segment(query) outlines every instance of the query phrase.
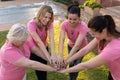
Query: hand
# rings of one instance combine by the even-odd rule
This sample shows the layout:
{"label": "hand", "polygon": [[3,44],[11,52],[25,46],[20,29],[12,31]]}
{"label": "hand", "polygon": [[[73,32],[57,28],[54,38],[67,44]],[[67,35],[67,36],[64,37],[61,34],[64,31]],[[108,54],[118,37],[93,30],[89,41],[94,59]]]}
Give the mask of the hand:
{"label": "hand", "polygon": [[64,60],[64,64],[62,66],[63,69],[65,69],[69,63],[68,64],[67,60]]}
{"label": "hand", "polygon": [[55,71],[56,73],[57,69],[56,68],[49,66],[51,67],[50,71]]}
{"label": "hand", "polygon": [[64,58],[62,56],[58,55],[58,59],[57,64],[58,69],[61,69],[63,67],[64,63]]}
{"label": "hand", "polygon": [[57,64],[63,64],[64,62],[64,58],[63,57],[59,55],[57,59],[58,60]]}
{"label": "hand", "polygon": [[53,65],[57,64],[57,57],[52,55],[50,58],[51,62],[51,64],[55,64]]}
{"label": "hand", "polygon": [[59,73],[65,73],[65,69],[63,69],[61,70],[56,71]]}
{"label": "hand", "polygon": [[50,64],[55,68],[57,68],[57,57],[52,55],[50,58],[51,62]]}

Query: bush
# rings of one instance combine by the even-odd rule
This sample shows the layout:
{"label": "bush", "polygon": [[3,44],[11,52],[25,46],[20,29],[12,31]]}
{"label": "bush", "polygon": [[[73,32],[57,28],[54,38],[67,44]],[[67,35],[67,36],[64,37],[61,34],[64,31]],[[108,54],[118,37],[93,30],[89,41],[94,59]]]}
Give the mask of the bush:
{"label": "bush", "polygon": [[72,4],[73,0],[53,0],[53,1],[62,3],[63,4],[68,5]]}
{"label": "bush", "polygon": [[14,1],[12,0],[0,0],[3,1]]}

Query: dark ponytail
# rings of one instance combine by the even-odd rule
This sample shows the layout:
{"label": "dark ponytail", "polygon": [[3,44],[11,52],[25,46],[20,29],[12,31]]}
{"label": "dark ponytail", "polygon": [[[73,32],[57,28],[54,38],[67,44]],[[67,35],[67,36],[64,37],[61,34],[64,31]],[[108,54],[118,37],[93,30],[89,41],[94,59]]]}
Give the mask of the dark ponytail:
{"label": "dark ponytail", "polygon": [[100,34],[103,30],[104,29],[106,28],[108,32],[108,34],[112,35],[116,37],[120,37],[120,31],[119,33],[116,29],[116,26],[114,21],[112,17],[109,15],[103,15],[105,16],[99,15],[101,16],[96,16],[91,19],[88,23],[88,27],[93,29],[97,32],[100,32]]}
{"label": "dark ponytail", "polygon": [[120,37],[120,31],[119,33],[116,29],[116,26],[114,21],[112,17],[109,15],[108,15],[103,16],[107,19],[108,23],[108,25],[106,26],[109,33],[110,34],[115,36],[116,37]]}
{"label": "dark ponytail", "polygon": [[81,14],[81,11],[79,7],[79,3],[76,1],[74,1],[74,3],[68,7],[67,12],[68,10],[68,15],[69,13],[72,14],[77,14],[80,18]]}

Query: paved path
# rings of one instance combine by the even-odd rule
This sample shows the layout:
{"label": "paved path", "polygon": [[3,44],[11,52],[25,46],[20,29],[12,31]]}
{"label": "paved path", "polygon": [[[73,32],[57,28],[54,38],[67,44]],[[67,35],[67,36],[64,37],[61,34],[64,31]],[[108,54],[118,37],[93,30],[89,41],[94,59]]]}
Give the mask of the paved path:
{"label": "paved path", "polygon": [[[62,21],[64,21],[62,20],[66,18],[64,17],[66,12],[66,8],[67,8],[65,5],[58,3],[52,1],[52,0],[14,0],[12,1],[8,1],[0,2],[0,9],[5,8],[9,8],[22,7],[20,6],[24,7],[31,6],[36,6],[41,5],[39,4],[43,2],[44,1],[51,1],[53,2],[52,3],[56,5],[56,6],[53,6],[54,9],[57,5],[59,7],[63,10],[58,10],[58,13],[60,14],[55,14],[55,19],[57,20],[58,19]],[[109,14],[113,16],[115,20],[117,25],[120,27],[119,24],[120,26],[120,14],[119,16],[120,12],[120,7],[117,3],[118,6],[116,7],[111,7],[101,10],[101,13],[104,14]],[[24,19],[16,21],[16,22],[11,20],[11,22],[5,23],[0,23],[0,31],[8,30],[13,24],[17,22],[18,23],[28,24],[26,23],[28,22],[30,18],[35,17],[33,15],[35,14],[32,14],[28,19]],[[7,20],[2,19],[4,20],[0,20],[2,22]],[[114,1],[114,6],[115,6],[116,3]],[[10,10],[13,11],[14,14],[14,10]],[[59,12],[62,11],[62,13]],[[8,16],[7,14],[6,18]],[[3,17],[2,15],[1,19]],[[50,3],[45,3],[48,4]],[[8,19],[9,21],[9,16]],[[19,17],[21,17],[20,15]]]}
{"label": "paved path", "polygon": [[116,23],[117,27],[119,27],[120,29],[120,6],[115,6],[113,7],[109,7],[105,9],[103,9],[100,11],[102,15],[103,14],[107,14],[111,15],[114,19]]}
{"label": "paved path", "polygon": [[50,5],[53,9],[55,16],[55,20],[59,20],[57,19],[61,20],[65,19],[66,11],[67,10],[65,5],[58,3],[54,2],[51,0],[17,0],[13,1],[10,1],[0,2],[0,17],[1,15],[0,22],[0,31],[8,30],[10,27],[11,26],[15,23],[20,23],[27,24],[28,21],[33,18],[35,13],[41,4],[46,4]]}

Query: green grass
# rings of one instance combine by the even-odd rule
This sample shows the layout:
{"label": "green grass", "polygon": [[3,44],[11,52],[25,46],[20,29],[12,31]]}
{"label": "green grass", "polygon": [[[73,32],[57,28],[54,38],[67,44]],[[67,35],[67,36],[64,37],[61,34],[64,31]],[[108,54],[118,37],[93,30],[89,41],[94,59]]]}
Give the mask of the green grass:
{"label": "green grass", "polygon": [[6,39],[6,35],[8,31],[1,31],[0,34],[0,47],[3,45]]}
{"label": "green grass", "polygon": [[[79,75],[77,79],[78,80],[107,80],[107,75],[108,71],[106,67],[105,66],[102,66],[92,69],[84,71],[80,71],[79,74]],[[47,80],[67,80],[68,76],[67,72],[66,74],[60,74],[53,72],[48,72]],[[55,27],[54,26],[55,30],[54,32],[55,38],[55,43],[56,53],[58,53],[59,36],[60,26],[59,27],[60,23],[58,22],[54,25]],[[27,80],[37,80],[35,75],[34,70],[30,69],[28,69],[27,72]],[[4,32],[0,32],[0,48],[2,46],[5,41],[6,37],[7,31],[2,31]],[[96,56],[97,52],[95,49],[94,53],[92,52],[87,55],[83,58],[83,61],[89,60],[91,58]],[[67,49],[67,39],[65,40],[64,49],[64,58],[68,57],[67,56],[67,52],[68,54]]]}

